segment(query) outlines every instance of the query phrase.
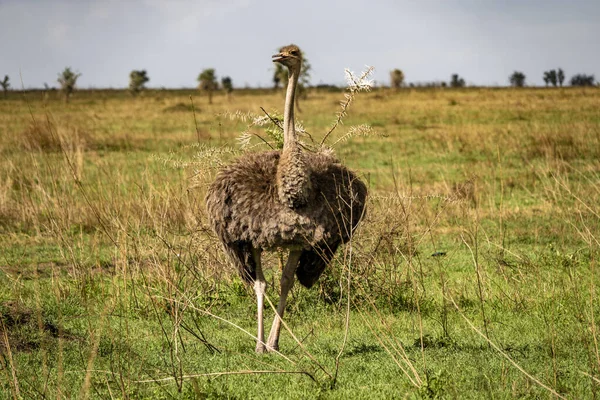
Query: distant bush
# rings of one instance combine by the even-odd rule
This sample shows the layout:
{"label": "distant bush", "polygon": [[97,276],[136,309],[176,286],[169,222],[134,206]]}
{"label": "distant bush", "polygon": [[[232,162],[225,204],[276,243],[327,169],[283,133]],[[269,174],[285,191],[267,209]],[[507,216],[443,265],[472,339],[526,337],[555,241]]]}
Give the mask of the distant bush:
{"label": "distant bush", "polygon": [[212,104],[212,99],[213,91],[217,89],[218,85],[215,70],[216,69],[210,68],[202,71],[199,75],[197,79],[199,83],[199,89],[207,92],[209,101],[209,104]]}
{"label": "distant bush", "polygon": [[457,74],[452,74],[450,82],[450,87],[458,88],[459,87],[465,87],[465,80],[462,78]]}
{"label": "distant bush", "polygon": [[560,67],[557,72],[557,76],[558,82],[561,87],[563,86],[563,84],[565,77],[564,72]]}
{"label": "distant bush", "polygon": [[562,87],[565,78],[564,71],[560,68],[557,69],[559,70],[549,70],[544,72],[543,77],[546,87],[550,84],[555,87],[559,85]]}
{"label": "distant bush", "polygon": [[7,96],[7,92],[10,86],[9,79],[8,75],[5,75],[4,79],[1,81],[0,82],[0,86],[2,86],[4,93],[5,98]]}
{"label": "distant bush", "polygon": [[224,90],[225,90],[228,100],[229,100],[233,91],[233,85],[231,77],[227,76],[221,79],[221,85]]}
{"label": "distant bush", "polygon": [[57,81],[61,84],[61,89],[65,95],[65,102],[69,101],[70,97],[75,89],[77,79],[81,76],[81,73],[76,73],[71,71],[70,67],[66,67],[60,75]]}
{"label": "distant bush", "polygon": [[572,86],[594,86],[595,79],[594,75],[579,74],[575,74],[571,79],[570,82]]}
{"label": "distant bush", "polygon": [[399,69],[395,69],[390,72],[390,77],[391,87],[395,89],[398,89],[403,86],[405,78],[403,71]]}
{"label": "distant bush", "polygon": [[424,82],[412,82],[408,84],[409,87],[414,88],[435,88],[446,87],[448,86],[447,82],[443,81],[428,81]]}
{"label": "distant bush", "polygon": [[557,80],[558,75],[556,70],[548,70],[550,71],[545,71],[543,75],[543,79],[545,83],[546,86],[550,86],[548,85],[551,84],[555,87],[557,86],[558,78]]}
{"label": "distant bush", "polygon": [[130,72],[130,77],[129,90],[134,96],[140,93],[145,88],[145,84],[149,81],[146,70],[134,70]]}
{"label": "distant bush", "polygon": [[521,87],[525,86],[525,82],[526,78],[525,74],[519,71],[514,71],[512,75],[509,77],[509,81],[512,87]]}

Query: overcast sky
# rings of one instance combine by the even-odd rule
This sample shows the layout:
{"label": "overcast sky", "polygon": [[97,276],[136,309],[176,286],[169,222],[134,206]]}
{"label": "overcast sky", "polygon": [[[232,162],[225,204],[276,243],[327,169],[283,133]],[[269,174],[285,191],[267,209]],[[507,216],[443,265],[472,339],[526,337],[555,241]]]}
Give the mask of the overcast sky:
{"label": "overcast sky", "polygon": [[347,67],[358,72],[367,64],[376,67],[374,80],[388,84],[390,69],[402,68],[408,82],[448,80],[452,73],[458,73],[471,85],[505,85],[514,69],[527,75],[527,83],[541,85],[543,71],[562,66],[568,78],[575,73],[600,74],[600,0],[437,0],[300,0],[295,2],[275,0],[0,0],[0,77],[9,74],[13,87],[21,88],[21,76],[25,87],[57,86],[57,74],[68,65],[82,74],[78,82],[79,87],[126,87],[131,69],[146,69],[150,78],[149,87],[195,87],[198,74],[203,68],[215,68],[218,76],[231,76],[236,87],[253,86],[271,86],[272,67],[271,56],[280,46],[295,42],[304,51],[312,66],[311,83],[344,84],[343,70]]}

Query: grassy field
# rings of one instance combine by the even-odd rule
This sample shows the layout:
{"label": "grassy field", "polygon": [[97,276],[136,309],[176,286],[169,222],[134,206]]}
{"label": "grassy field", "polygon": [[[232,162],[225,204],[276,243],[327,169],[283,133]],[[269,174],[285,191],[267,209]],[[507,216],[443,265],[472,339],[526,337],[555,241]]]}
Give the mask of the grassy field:
{"label": "grassy field", "polygon": [[[531,89],[468,89],[379,90],[357,96],[347,118],[328,143],[342,137],[352,125],[370,124],[377,134],[337,143],[336,154],[363,177],[371,189],[367,216],[350,245],[345,247],[314,289],[293,288],[279,354],[255,355],[256,306],[252,289],[244,286],[226,260],[213,233],[208,229],[203,200],[206,188],[218,166],[240,154],[236,139],[248,124],[230,114],[282,110],[284,93],[265,91],[235,92],[230,100],[218,94],[212,105],[194,91],[146,91],[137,99],[122,91],[79,91],[66,105],[58,93],[11,93],[0,102],[0,398],[327,398],[596,398],[600,397],[599,301],[600,178],[600,92],[597,88]],[[322,137],[334,120],[343,93],[317,91],[301,102],[299,118],[314,138]],[[277,301],[280,254],[266,258],[269,300]],[[268,324],[274,312],[268,307]]]}

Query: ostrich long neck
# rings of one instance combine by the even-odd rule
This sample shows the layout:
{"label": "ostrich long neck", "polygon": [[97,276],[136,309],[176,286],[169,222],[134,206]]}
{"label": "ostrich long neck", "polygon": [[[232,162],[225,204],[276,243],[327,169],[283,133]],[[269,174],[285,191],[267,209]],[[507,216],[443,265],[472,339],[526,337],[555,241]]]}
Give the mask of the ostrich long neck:
{"label": "ostrich long neck", "polygon": [[279,200],[284,204],[291,208],[296,208],[301,207],[307,203],[310,190],[311,190],[310,173],[307,167],[301,150],[298,144],[297,137],[295,130],[294,112],[296,87],[298,80],[300,68],[289,68],[289,80],[286,95],[284,114],[284,141],[283,148],[277,170],[277,187]]}
{"label": "ostrich long neck", "polygon": [[295,130],[294,110],[295,102],[295,96],[296,88],[299,76],[299,68],[289,69],[289,75],[286,96],[284,114],[284,145],[283,147],[284,151],[289,148],[297,146],[297,136]]}

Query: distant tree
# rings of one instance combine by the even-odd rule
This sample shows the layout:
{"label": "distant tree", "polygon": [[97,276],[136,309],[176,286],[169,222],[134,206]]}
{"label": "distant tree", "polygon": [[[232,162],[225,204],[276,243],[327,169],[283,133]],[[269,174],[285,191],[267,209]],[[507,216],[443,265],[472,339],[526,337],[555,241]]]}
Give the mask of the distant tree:
{"label": "distant tree", "polygon": [[557,86],[557,71],[555,70],[544,71],[543,79],[547,87],[550,83],[551,84],[555,87]]}
{"label": "distant tree", "polygon": [[218,85],[214,68],[210,68],[202,71],[197,79],[199,83],[199,88],[207,92],[209,101],[209,104],[212,104],[212,99],[213,91],[217,89]]}
{"label": "distant tree", "polygon": [[594,75],[579,74],[575,74],[571,79],[570,82],[572,86],[592,86],[594,85],[595,79]]}
{"label": "distant tree", "polygon": [[229,101],[233,90],[233,88],[232,79],[228,76],[221,78],[221,85],[226,92],[227,98]]}
{"label": "distant tree", "polygon": [[312,68],[311,65],[306,57],[304,52],[302,52],[303,61],[302,62],[302,68],[300,74],[298,83],[297,92],[298,96],[296,98],[296,107],[299,112],[301,111],[299,99],[306,99],[308,95],[308,89],[310,85],[310,72]]}
{"label": "distant tree", "polygon": [[278,63],[275,63],[275,68],[273,76],[274,89],[277,90],[281,84],[287,85],[288,84],[283,82],[286,82],[287,76],[287,72],[285,68],[282,64]]}
{"label": "distant tree", "polygon": [[390,77],[391,87],[395,89],[398,89],[402,87],[404,83],[405,77],[403,71],[399,69],[393,69],[395,70],[390,71]]}
{"label": "distant tree", "polygon": [[130,77],[129,90],[134,96],[140,93],[145,88],[145,84],[150,80],[147,74],[146,70],[134,70],[130,72]]}
{"label": "distant tree", "polygon": [[514,71],[512,75],[509,78],[509,79],[511,86],[517,87],[521,87],[525,86],[526,75],[518,71]]}
{"label": "distant tree", "polygon": [[4,93],[5,98],[7,95],[8,90],[10,86],[8,74],[7,76],[6,74],[4,78],[1,82],[0,80],[0,85],[2,86]]}
{"label": "distant tree", "polygon": [[61,89],[65,95],[65,102],[69,103],[69,99],[75,89],[77,79],[82,75],[71,71],[70,67],[66,67],[62,73],[60,73],[57,81],[61,84]]}
{"label": "distant tree", "polygon": [[558,82],[561,87],[563,86],[563,84],[565,77],[564,72],[560,67],[557,72],[557,78]]}
{"label": "distant tree", "polygon": [[464,87],[465,85],[465,80],[462,78],[457,74],[452,74],[451,76],[450,87],[456,88],[459,87]]}
{"label": "distant tree", "polygon": [[549,74],[550,83],[555,87],[557,86],[557,71],[555,70],[551,70],[550,69]]}
{"label": "distant tree", "polygon": [[543,75],[543,79],[546,87],[549,85],[550,79],[549,75],[549,71],[545,71]]}

